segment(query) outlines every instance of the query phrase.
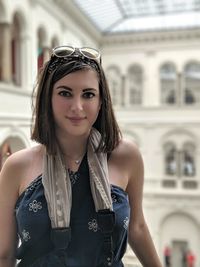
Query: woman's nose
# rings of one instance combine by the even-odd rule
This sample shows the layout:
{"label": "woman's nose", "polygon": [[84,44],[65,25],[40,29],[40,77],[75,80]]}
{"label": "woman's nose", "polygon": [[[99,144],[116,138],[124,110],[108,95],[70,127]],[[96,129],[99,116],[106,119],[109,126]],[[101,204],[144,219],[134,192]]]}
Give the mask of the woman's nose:
{"label": "woman's nose", "polygon": [[81,111],[79,110],[83,110],[83,108],[82,99],[79,97],[74,97],[72,100],[71,106],[71,110],[75,111],[77,110]]}

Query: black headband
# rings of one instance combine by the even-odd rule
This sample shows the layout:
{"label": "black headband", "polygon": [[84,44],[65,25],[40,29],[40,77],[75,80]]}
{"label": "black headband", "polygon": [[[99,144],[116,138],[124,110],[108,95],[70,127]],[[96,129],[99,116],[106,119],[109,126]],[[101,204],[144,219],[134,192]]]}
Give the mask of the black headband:
{"label": "black headband", "polygon": [[77,55],[72,55],[74,56],[62,57],[63,58],[57,57],[52,57],[48,66],[48,73],[53,73],[51,72],[55,70],[59,67],[64,64],[73,62],[76,63],[76,62],[81,64],[82,63],[83,65],[87,65],[91,67],[97,71],[99,74],[100,70],[99,65],[96,60],[90,59],[83,56]]}

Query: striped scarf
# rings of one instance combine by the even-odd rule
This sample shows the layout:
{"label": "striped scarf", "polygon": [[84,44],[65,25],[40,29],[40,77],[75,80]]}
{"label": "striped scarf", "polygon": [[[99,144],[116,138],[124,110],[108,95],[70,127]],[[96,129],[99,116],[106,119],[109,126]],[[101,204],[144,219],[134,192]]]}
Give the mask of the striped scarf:
{"label": "striped scarf", "polygon": [[[61,152],[57,145],[57,151],[56,155],[50,155],[46,152],[44,156],[42,181],[44,188],[45,197],[47,202],[48,211],[51,222],[52,228],[60,228],[69,227],[70,223],[70,216],[72,204],[72,194],[71,183],[68,172],[64,164]],[[100,210],[106,209],[113,210],[111,197],[110,186],[109,182],[108,177],[107,154],[102,152],[98,153],[95,152],[98,145],[100,141],[101,137],[100,133],[94,128],[92,128],[89,137],[87,148],[87,154],[89,170],[90,182],[91,190],[96,212]]]}

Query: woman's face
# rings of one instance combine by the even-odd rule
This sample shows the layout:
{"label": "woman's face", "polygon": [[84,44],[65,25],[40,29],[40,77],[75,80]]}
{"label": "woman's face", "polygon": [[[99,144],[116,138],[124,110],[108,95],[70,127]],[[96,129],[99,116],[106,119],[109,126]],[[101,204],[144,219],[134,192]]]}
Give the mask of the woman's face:
{"label": "woman's face", "polygon": [[59,138],[59,135],[69,135],[73,136],[88,135],[91,128],[97,118],[101,104],[100,94],[99,89],[99,82],[97,74],[94,70],[90,69],[84,69],[69,74],[65,76],[56,82],[53,87],[52,100],[52,107],[55,124],[56,134]]}

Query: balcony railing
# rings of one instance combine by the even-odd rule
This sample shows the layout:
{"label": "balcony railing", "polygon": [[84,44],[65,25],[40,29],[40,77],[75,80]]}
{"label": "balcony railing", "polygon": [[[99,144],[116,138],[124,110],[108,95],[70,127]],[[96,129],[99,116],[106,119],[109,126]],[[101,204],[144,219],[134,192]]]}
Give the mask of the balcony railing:
{"label": "balcony railing", "polygon": [[184,193],[189,192],[196,192],[196,193],[200,191],[200,178],[199,180],[196,176],[194,177],[174,177],[176,176],[170,177],[171,176],[167,177],[166,175],[166,177],[154,178],[145,178],[144,190],[147,192],[157,193],[166,192],[174,192],[172,193],[180,192]]}

